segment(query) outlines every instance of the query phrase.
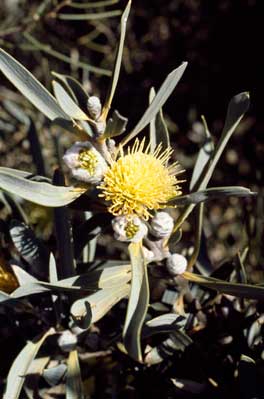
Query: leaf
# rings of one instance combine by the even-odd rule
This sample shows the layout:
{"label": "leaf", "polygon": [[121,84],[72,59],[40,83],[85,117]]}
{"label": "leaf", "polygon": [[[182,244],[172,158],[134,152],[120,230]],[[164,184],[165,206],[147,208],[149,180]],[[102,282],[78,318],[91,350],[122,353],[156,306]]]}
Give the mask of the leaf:
{"label": "leaf", "polygon": [[145,112],[131,133],[130,133],[121,141],[121,145],[124,146],[140,132],[149,124],[151,120],[153,120],[156,115],[162,107],[173,91],[181,78],[187,66],[187,62],[183,62],[180,66],[172,71],[167,77],[160,88],[157,94],[150,105]]}
{"label": "leaf", "polygon": [[27,179],[23,176],[29,176],[28,172],[19,171],[7,168],[0,167],[0,186],[2,189],[19,196],[27,200],[37,204],[49,207],[57,207],[66,205],[72,202],[87,190],[83,188],[67,187],[54,186],[45,182],[38,182]]}
{"label": "leaf", "polygon": [[63,20],[73,20],[77,21],[84,20],[94,20],[108,18],[119,16],[121,14],[121,10],[114,10],[112,11],[108,11],[95,13],[83,14],[84,13],[76,14],[65,14],[61,13],[57,14],[56,18]]}
{"label": "leaf", "polygon": [[31,273],[36,276],[47,278],[48,274],[49,252],[41,240],[36,237],[32,229],[24,223],[14,220],[11,221],[10,228],[10,235],[14,244],[16,248],[20,254],[29,264],[31,268]]}
{"label": "leaf", "polygon": [[[59,256],[59,261],[57,266],[57,270],[59,279],[69,277],[75,274],[75,270],[76,266],[74,257],[73,244],[72,228],[69,215],[69,210],[65,207],[58,207],[54,209],[54,218],[55,232],[57,245]],[[53,183],[60,186],[64,186],[65,182],[63,173],[58,169],[54,171]]]}
{"label": "leaf", "polygon": [[225,187],[210,188],[189,194],[189,195],[175,197],[168,202],[170,204],[177,205],[177,206],[189,204],[197,204],[211,200],[220,199],[226,197],[233,196],[240,197],[255,196],[257,193],[250,191],[248,188],[236,186],[229,186]]}
{"label": "leaf", "polygon": [[68,115],[72,118],[78,120],[88,120],[89,118],[73,100],[69,94],[66,91],[61,84],[56,81],[52,81],[55,96],[58,102],[62,109],[64,109],[67,114]]}
{"label": "leaf", "polygon": [[[154,119],[150,122],[150,146],[151,152],[154,152],[155,148],[160,144],[162,144],[162,148],[163,150],[169,147],[170,145],[169,133],[166,124],[164,120],[163,115],[162,109],[160,109],[158,113]],[[154,88],[152,87],[150,91],[150,95],[149,97],[150,103],[152,102],[156,94]]]}
{"label": "leaf", "polygon": [[193,343],[190,337],[182,331],[177,330],[171,333],[169,337],[158,346],[153,348],[147,353],[143,362],[149,365],[159,364],[164,360],[171,356],[173,356],[176,351],[184,351],[186,347]]}
{"label": "leaf", "polygon": [[131,6],[131,0],[129,0],[121,18],[120,37],[114,66],[111,78],[111,81],[107,95],[103,108],[102,112],[102,116],[101,116],[103,120],[106,120],[109,110],[111,107],[112,102],[115,92],[119,77],[122,59],[124,43],[125,38],[127,21]]}
{"label": "leaf", "polygon": [[69,352],[69,355],[67,363],[68,368],[67,372],[66,385],[66,399],[84,399],[83,383],[82,383],[80,367],[78,358],[78,354],[76,350]]}
{"label": "leaf", "polygon": [[75,79],[68,75],[65,75],[54,72],[52,72],[52,75],[59,80],[64,84],[66,88],[72,96],[72,97],[79,106],[84,112],[87,110],[87,102],[89,98],[89,96],[84,89],[80,83]]}
{"label": "leaf", "polygon": [[35,357],[41,346],[48,336],[54,334],[54,328],[50,328],[40,339],[36,339],[27,343],[26,345],[18,355],[14,361],[8,374],[7,379],[7,383],[5,393],[2,399],[19,399],[20,395],[24,382],[26,374],[29,368],[32,361]]}
{"label": "leaf", "polygon": [[23,66],[10,55],[2,49],[0,49],[0,68],[3,73],[24,96],[38,109],[50,119],[53,120],[57,118],[68,119],[70,118],[67,115],[60,107],[54,98],[36,78]]}
{"label": "leaf", "polygon": [[[229,104],[225,123],[221,137],[210,160],[206,165],[198,180],[192,190],[205,190],[215,168],[217,163],[221,156],[228,142],[239,123],[248,109],[250,104],[249,96],[249,92],[244,92],[237,95],[232,98]],[[191,204],[185,208],[176,222],[174,227],[174,231],[177,231],[195,207],[195,204]]]}
{"label": "leaf", "polygon": [[100,1],[96,1],[85,3],[75,3],[71,2],[70,7],[73,8],[85,9],[90,8],[97,8],[113,5],[119,2],[121,0],[102,0]]}
{"label": "leaf", "polygon": [[94,240],[97,236],[97,235],[101,233],[103,229],[110,225],[111,219],[112,218],[110,214],[101,213],[97,213],[89,218],[84,222],[77,227],[73,234],[74,240],[74,249],[75,257],[78,259],[86,245],[89,245],[90,241]]}
{"label": "leaf", "polygon": [[113,113],[112,117],[108,119],[105,132],[104,135],[105,138],[109,138],[121,135],[124,131],[125,131],[128,120],[128,119],[119,114],[119,112],[115,110]]}
{"label": "leaf", "polygon": [[142,337],[145,338],[149,337],[155,334],[174,332],[174,331],[179,329],[182,328],[186,321],[186,319],[182,316],[172,313],[167,313],[150,320],[144,325],[142,333]]}
{"label": "leaf", "polygon": [[181,275],[188,280],[202,285],[208,288],[218,291],[222,293],[240,297],[244,298],[250,298],[258,300],[264,300],[264,286],[259,285],[241,284],[227,282],[210,277],[206,277],[202,276],[189,272],[185,272]]}
{"label": "leaf", "polygon": [[29,124],[27,128],[27,134],[30,145],[30,151],[33,159],[33,163],[35,164],[37,174],[46,176],[46,172],[45,163],[43,157],[40,143],[39,139],[34,122],[30,118],[29,120]]}
{"label": "leaf", "polygon": [[149,290],[147,270],[146,264],[143,256],[141,243],[131,243],[129,246],[129,252],[131,260],[132,279],[131,283],[131,287],[128,304],[125,323],[123,331],[123,335],[124,345],[129,355],[135,360],[142,362],[142,353],[140,340],[142,327],[145,319],[149,302]]}
{"label": "leaf", "polygon": [[88,329],[91,324],[96,322],[102,318],[112,307],[122,299],[128,295],[130,288],[129,284],[123,283],[124,284],[115,285],[111,287],[102,289],[93,294],[86,297],[78,300],[74,302],[71,308],[70,313],[77,325],[84,329]]}
{"label": "leaf", "polygon": [[214,150],[214,144],[213,139],[210,133],[205,119],[202,115],[202,119],[204,126],[204,131],[205,135],[204,142],[201,147],[198,154],[193,171],[190,183],[190,190],[192,190],[194,186],[197,182],[201,175],[206,165],[209,161],[210,160]]}

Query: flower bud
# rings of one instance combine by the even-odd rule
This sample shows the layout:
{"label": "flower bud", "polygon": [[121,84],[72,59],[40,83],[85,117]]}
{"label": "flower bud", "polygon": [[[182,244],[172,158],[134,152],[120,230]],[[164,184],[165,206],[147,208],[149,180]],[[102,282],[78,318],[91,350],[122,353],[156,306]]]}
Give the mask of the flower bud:
{"label": "flower bud", "polygon": [[94,120],[96,120],[100,117],[102,109],[102,107],[101,102],[99,98],[95,96],[90,96],[87,102],[87,108],[90,115]]}
{"label": "flower bud", "polygon": [[155,256],[154,252],[148,249],[144,246],[142,248],[144,258],[148,263],[152,262],[155,258]]}
{"label": "flower bud", "polygon": [[157,212],[157,214],[152,218],[151,223],[151,232],[155,237],[160,238],[164,238],[168,237],[172,233],[174,225],[174,222],[172,217],[166,212]]}
{"label": "flower bud", "polygon": [[127,242],[138,242],[142,240],[147,234],[148,230],[146,225],[136,216],[129,220],[126,216],[117,216],[112,221],[112,225],[114,232],[114,236],[116,240]]}
{"label": "flower bud", "polygon": [[172,276],[176,276],[185,272],[187,268],[187,260],[183,255],[174,253],[175,254],[171,254],[167,259],[166,266],[168,271]]}
{"label": "flower bud", "polygon": [[77,343],[77,338],[70,330],[67,330],[63,331],[58,339],[58,344],[61,349],[65,352],[69,352],[73,350],[76,347]]}
{"label": "flower bud", "polygon": [[77,142],[70,148],[69,148],[63,157],[63,159],[66,164],[71,170],[73,177],[79,180],[92,184],[96,184],[100,182],[107,168],[107,164],[102,156],[93,146],[90,142]]}

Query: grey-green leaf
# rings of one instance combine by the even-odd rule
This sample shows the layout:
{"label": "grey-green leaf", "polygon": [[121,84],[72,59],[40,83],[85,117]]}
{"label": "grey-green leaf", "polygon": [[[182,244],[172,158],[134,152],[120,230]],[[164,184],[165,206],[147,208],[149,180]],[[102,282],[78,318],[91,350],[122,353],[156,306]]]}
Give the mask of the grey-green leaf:
{"label": "grey-green leaf", "polygon": [[[150,146],[151,152],[154,152],[155,148],[160,144],[162,145],[162,149],[167,149],[170,145],[169,133],[163,116],[162,108],[161,108],[156,116],[150,123]],[[154,88],[152,87],[150,91],[149,99],[150,105],[153,100],[156,94]]]}
{"label": "grey-green leaf", "polygon": [[46,89],[29,71],[10,55],[2,49],[0,49],[0,68],[3,73],[26,98],[38,109],[50,119],[53,120],[57,118],[68,119],[70,118],[67,115],[60,107],[54,98]]}
{"label": "grey-green leaf", "polygon": [[62,86],[61,84],[55,81],[52,82],[55,95],[58,102],[62,109],[64,109],[67,114],[68,115],[72,118],[78,120],[88,120],[89,118],[73,100],[71,97]]}
{"label": "grey-green leaf", "polygon": [[122,15],[121,22],[121,28],[119,43],[116,56],[114,67],[111,78],[111,82],[102,112],[102,115],[104,119],[104,121],[107,117],[108,112],[111,107],[112,100],[115,92],[119,77],[122,59],[123,50],[126,31],[126,27],[127,21],[131,6],[131,0],[129,0],[129,1]]}
{"label": "grey-green leaf", "polygon": [[68,368],[67,372],[66,385],[66,399],[84,399],[83,383],[82,382],[80,367],[79,363],[78,354],[76,350],[74,350],[70,352],[67,363]]}
{"label": "grey-green leaf", "polygon": [[149,302],[149,290],[147,269],[140,243],[131,243],[129,246],[129,250],[131,261],[132,279],[131,284],[131,288],[127,310],[125,323],[123,331],[123,335],[124,345],[129,355],[134,359],[140,362],[143,362],[140,338],[141,340],[141,332],[147,311]]}
{"label": "grey-green leaf", "polygon": [[35,357],[39,349],[45,340],[49,335],[54,334],[54,329],[50,329],[39,339],[28,342],[26,345],[18,355],[14,361],[8,374],[7,381],[6,390],[3,399],[19,399],[25,378],[25,376],[32,361]]}
{"label": "grey-green leaf", "polygon": [[154,118],[171,94],[180,80],[187,66],[187,62],[183,62],[180,66],[172,71],[167,77],[163,83],[154,99],[141,118],[133,130],[122,140],[121,144],[124,145],[128,143],[132,139],[148,125]]}
{"label": "grey-green leaf", "polygon": [[226,197],[233,196],[240,197],[255,196],[256,193],[247,188],[238,186],[229,186],[225,187],[210,188],[196,192],[187,195],[176,197],[169,201],[169,203],[177,206],[189,204],[197,204],[211,200],[220,199]]}
{"label": "grey-green leaf", "polygon": [[12,169],[0,167],[0,188],[25,199],[43,206],[52,207],[58,207],[66,205],[72,202],[82,194],[86,190],[80,188],[56,186],[45,182],[38,182],[24,178],[29,174],[27,172],[15,171]]}
{"label": "grey-green leaf", "polygon": [[219,292],[227,294],[244,298],[250,298],[260,300],[264,300],[264,286],[259,285],[243,284],[232,283],[220,280],[210,277],[206,277],[202,276],[192,273],[188,272],[184,272],[182,276],[188,280],[202,285],[208,288],[219,291]]}

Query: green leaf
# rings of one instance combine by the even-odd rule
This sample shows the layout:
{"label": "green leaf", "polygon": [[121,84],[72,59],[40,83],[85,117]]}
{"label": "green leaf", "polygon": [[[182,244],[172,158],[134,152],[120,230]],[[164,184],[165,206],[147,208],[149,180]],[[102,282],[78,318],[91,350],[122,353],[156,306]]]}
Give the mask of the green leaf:
{"label": "green leaf", "polygon": [[84,298],[78,300],[74,302],[71,308],[71,315],[78,326],[84,329],[88,329],[91,324],[96,322],[102,318],[112,307],[122,299],[128,295],[130,288],[128,284],[124,283],[124,284],[115,285],[111,287],[102,289],[95,293]]}
{"label": "green leaf", "polygon": [[189,272],[185,272],[181,275],[188,280],[202,285],[208,288],[218,291],[222,293],[240,297],[244,298],[250,298],[260,300],[264,300],[264,286],[258,285],[242,284],[232,283],[220,280],[210,277],[206,277],[202,276]]}
{"label": "green leaf", "polygon": [[24,382],[26,374],[32,361],[35,357],[39,350],[41,346],[48,336],[54,334],[55,330],[51,328],[39,339],[28,342],[16,358],[13,363],[7,377],[7,383],[5,393],[2,399],[19,399],[20,395]]}
{"label": "green leaf", "polygon": [[180,66],[171,72],[167,77],[163,83],[154,99],[141,118],[135,127],[121,142],[122,145],[125,145],[147,126],[150,122],[150,121],[154,119],[156,115],[162,107],[173,91],[180,80],[187,66],[187,62],[183,62]]}
{"label": "green leaf", "polygon": [[49,207],[58,207],[66,205],[72,202],[87,190],[86,189],[76,188],[71,186],[67,187],[55,186],[45,182],[39,182],[27,179],[24,177],[30,175],[28,172],[19,171],[7,168],[0,167],[0,188],[34,203]]}
{"label": "green leaf", "polygon": [[141,243],[131,243],[129,246],[129,250],[131,261],[132,279],[128,305],[123,333],[124,345],[129,355],[134,359],[142,363],[142,353],[140,340],[141,336],[141,331],[147,311],[149,302],[149,290],[147,270],[146,264],[143,256]]}
{"label": "green leaf", "polygon": [[68,115],[72,118],[78,120],[88,120],[89,118],[73,100],[71,97],[62,86],[61,84],[55,81],[52,82],[55,95],[56,98],[58,102],[62,109],[64,109],[67,114]]}
{"label": "green leaf", "polygon": [[174,198],[169,201],[169,204],[177,205],[177,206],[189,204],[197,204],[211,200],[221,199],[222,198],[232,196],[240,197],[255,196],[257,193],[251,191],[247,188],[238,186],[228,186],[226,187],[222,187],[210,188],[189,194],[190,195],[179,196]]}
{"label": "green leaf", "polygon": [[[158,113],[154,119],[150,122],[150,146],[151,152],[154,152],[155,148],[160,144],[162,144],[162,148],[163,150],[169,147],[170,145],[169,133],[166,124],[164,120],[162,109],[160,109]],[[151,103],[156,95],[155,91],[156,90],[152,87],[150,91],[149,102]]]}
{"label": "green leaf", "polygon": [[131,6],[131,0],[129,0],[127,5],[122,15],[121,19],[120,36],[119,43],[116,55],[115,62],[111,78],[111,81],[107,95],[103,108],[102,112],[102,116],[103,120],[106,120],[109,110],[111,107],[112,102],[118,81],[119,77],[122,59],[124,43],[125,38],[127,21]]}
{"label": "green leaf", "polygon": [[[204,169],[196,183],[193,187],[193,190],[205,190],[211,177],[214,170],[228,142],[239,123],[248,109],[250,104],[249,94],[248,92],[244,92],[237,95],[232,98],[229,104],[225,123],[221,137],[210,160],[207,163]],[[174,231],[177,231],[195,207],[195,204],[191,204],[186,207],[176,222],[174,227]]]}
{"label": "green leaf", "polygon": [[82,382],[80,367],[79,363],[78,354],[76,350],[74,350],[69,353],[68,361],[67,362],[68,370],[67,368],[66,387],[66,399],[84,399],[83,383]]}
{"label": "green leaf", "polygon": [[38,109],[50,119],[53,120],[57,118],[68,119],[70,118],[67,115],[60,107],[54,98],[36,78],[23,66],[10,55],[2,49],[0,49],[0,68],[3,73],[26,98]]}

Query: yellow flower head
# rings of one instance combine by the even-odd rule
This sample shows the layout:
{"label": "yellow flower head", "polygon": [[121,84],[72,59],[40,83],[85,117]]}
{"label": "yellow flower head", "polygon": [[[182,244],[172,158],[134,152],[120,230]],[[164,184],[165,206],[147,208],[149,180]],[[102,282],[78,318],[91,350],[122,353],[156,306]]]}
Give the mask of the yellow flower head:
{"label": "yellow flower head", "polygon": [[106,171],[104,175],[102,183],[98,188],[103,191],[99,196],[104,197],[110,204],[108,208],[109,212],[116,216],[123,215],[129,217],[136,215],[141,218],[148,220],[151,215],[150,210],[157,210],[165,207],[168,200],[181,194],[180,188],[177,184],[181,182],[176,177],[181,171],[177,162],[167,166],[167,164],[172,154],[173,150],[168,148],[163,151],[161,144],[156,148],[154,152],[150,152],[150,144],[144,149],[145,140],[140,142],[137,138],[131,150],[129,147],[127,154],[124,154],[123,148],[120,149],[120,155],[118,159],[113,161]]}

